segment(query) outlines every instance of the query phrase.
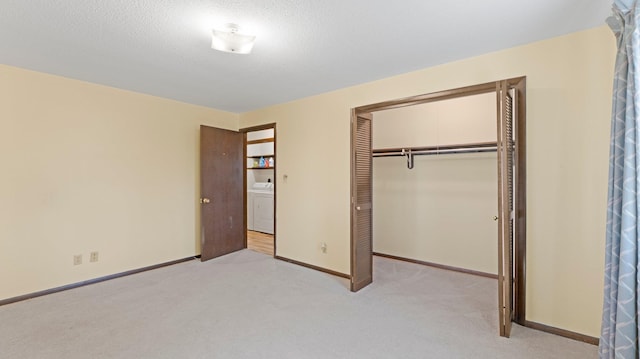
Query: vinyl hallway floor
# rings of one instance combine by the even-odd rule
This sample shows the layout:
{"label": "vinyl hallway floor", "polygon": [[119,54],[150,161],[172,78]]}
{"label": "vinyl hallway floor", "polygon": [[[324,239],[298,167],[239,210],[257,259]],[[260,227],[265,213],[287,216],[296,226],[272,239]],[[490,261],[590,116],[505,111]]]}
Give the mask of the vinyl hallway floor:
{"label": "vinyl hallway floor", "polygon": [[0,307],[0,358],[328,358],[564,358],[596,359],[598,347],[515,325],[510,339],[498,337],[495,280],[382,258],[374,257],[374,283],[357,293],[350,293],[347,280],[278,260],[250,250],[243,250],[207,262],[191,261]]}
{"label": "vinyl hallway floor", "polygon": [[254,231],[247,231],[247,248],[258,252],[272,256],[274,255],[274,236],[270,234]]}

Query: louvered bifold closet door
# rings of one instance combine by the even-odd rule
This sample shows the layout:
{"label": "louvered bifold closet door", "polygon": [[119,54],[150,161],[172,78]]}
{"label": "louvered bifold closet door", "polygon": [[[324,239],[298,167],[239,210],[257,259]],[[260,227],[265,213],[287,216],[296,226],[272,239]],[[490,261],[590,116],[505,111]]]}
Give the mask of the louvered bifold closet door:
{"label": "louvered bifold closet door", "polygon": [[372,282],[372,152],[371,148],[372,128],[372,115],[367,113],[352,116],[353,125],[352,134],[353,138],[352,145],[352,192],[351,205],[352,220],[351,287],[351,291],[358,291]]}
{"label": "louvered bifold closet door", "polygon": [[498,156],[498,213],[499,271],[498,276],[500,335],[506,337],[510,337],[511,323],[513,316],[513,275],[514,271],[513,264],[514,221],[514,102],[515,91],[510,91],[507,81],[502,81],[498,83],[497,94],[498,116],[497,136]]}

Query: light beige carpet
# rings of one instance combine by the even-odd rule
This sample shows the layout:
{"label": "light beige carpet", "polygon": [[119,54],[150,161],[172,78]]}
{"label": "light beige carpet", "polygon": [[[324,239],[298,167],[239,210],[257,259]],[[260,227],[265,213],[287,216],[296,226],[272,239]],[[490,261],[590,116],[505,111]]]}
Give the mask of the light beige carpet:
{"label": "light beige carpet", "polygon": [[346,280],[277,260],[259,253],[245,250],[204,263],[193,261],[0,307],[0,358],[564,358],[597,358],[597,347],[515,325],[511,339],[500,338],[497,333],[496,280],[489,279],[375,257],[374,284],[357,293],[348,292]]}

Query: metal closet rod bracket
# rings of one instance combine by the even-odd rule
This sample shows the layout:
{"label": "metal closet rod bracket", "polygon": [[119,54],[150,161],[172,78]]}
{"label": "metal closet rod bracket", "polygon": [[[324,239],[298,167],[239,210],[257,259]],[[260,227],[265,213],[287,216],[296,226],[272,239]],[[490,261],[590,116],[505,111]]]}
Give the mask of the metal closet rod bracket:
{"label": "metal closet rod bracket", "polygon": [[413,154],[411,149],[404,149],[403,147],[402,152],[402,153],[405,157],[406,155],[407,165],[408,169],[413,169],[414,165],[414,161]]}

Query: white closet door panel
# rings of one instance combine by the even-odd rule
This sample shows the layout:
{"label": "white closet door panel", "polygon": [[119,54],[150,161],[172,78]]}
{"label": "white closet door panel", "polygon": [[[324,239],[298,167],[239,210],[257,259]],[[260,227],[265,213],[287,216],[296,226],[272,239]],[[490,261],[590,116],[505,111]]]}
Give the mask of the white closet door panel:
{"label": "white closet door panel", "polygon": [[247,156],[272,156],[274,153],[274,143],[272,142],[269,142],[265,143],[251,144],[247,145]]}
{"label": "white closet door panel", "polygon": [[249,132],[247,134],[247,141],[257,140],[262,139],[269,138],[273,138],[274,136],[274,130],[275,129],[272,128],[268,129]]}

